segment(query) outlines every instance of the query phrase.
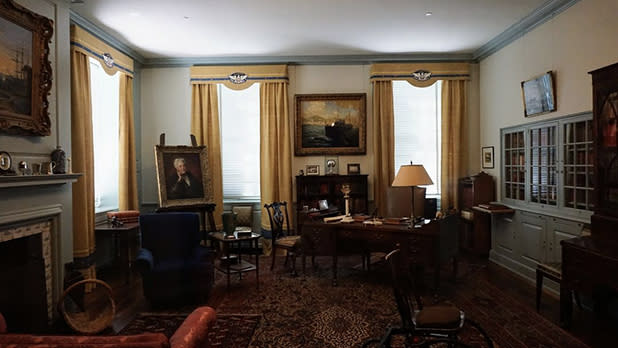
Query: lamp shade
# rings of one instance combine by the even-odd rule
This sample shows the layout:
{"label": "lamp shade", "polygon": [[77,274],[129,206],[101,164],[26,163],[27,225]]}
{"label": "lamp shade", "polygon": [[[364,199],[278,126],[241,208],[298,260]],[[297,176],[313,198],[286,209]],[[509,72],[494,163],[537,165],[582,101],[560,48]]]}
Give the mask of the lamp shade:
{"label": "lamp shade", "polygon": [[423,165],[417,164],[411,164],[409,165],[402,165],[399,170],[392,184],[393,187],[405,187],[421,185],[429,185],[433,184],[433,182],[424,168]]}

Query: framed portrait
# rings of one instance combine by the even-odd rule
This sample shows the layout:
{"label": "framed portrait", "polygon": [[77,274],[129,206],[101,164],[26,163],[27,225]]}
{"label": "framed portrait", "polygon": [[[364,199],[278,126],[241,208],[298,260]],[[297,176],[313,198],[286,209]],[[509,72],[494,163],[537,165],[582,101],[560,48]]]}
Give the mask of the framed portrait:
{"label": "framed portrait", "polygon": [[366,154],[366,93],[357,94],[308,94],[295,96],[295,111],[296,115],[295,134],[295,155],[299,156],[308,155],[341,155]]}
{"label": "framed portrait", "polygon": [[306,175],[320,175],[319,165],[306,165],[305,171]]}
{"label": "framed portrait", "polygon": [[534,116],[551,112],[556,110],[554,77],[552,71],[550,71],[526,81],[521,82],[523,100],[524,104],[524,113],[525,117]]}
{"label": "framed portrait", "polygon": [[360,164],[358,163],[351,163],[347,164],[347,174],[350,175],[356,175],[360,174]]}
{"label": "framed portrait", "polygon": [[0,67],[0,132],[11,134],[46,136],[51,134],[51,123],[48,111],[48,95],[52,86],[52,67],[49,61],[49,45],[53,32],[52,20],[34,13],[10,0],[0,0],[0,55],[2,63]]}
{"label": "framed portrait", "polygon": [[325,160],[325,166],[324,164],[325,171],[325,175],[338,175],[339,173],[339,161],[337,157],[326,157]]}
{"label": "framed portrait", "polygon": [[485,169],[490,169],[494,168],[494,149],[493,145],[488,147],[482,147],[482,168]]}
{"label": "framed portrait", "polygon": [[159,201],[160,207],[180,206],[196,204],[212,203],[213,199],[211,181],[208,172],[208,160],[205,146],[166,146],[156,145],[155,150],[157,178],[159,193]]}

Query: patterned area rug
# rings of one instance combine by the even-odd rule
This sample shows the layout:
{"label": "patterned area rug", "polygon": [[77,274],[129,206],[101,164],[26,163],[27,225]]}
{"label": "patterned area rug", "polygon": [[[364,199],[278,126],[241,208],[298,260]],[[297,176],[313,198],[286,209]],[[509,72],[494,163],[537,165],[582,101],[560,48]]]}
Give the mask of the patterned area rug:
{"label": "patterned area rug", "polygon": [[[254,331],[260,320],[260,315],[244,314],[217,314],[217,318],[214,324],[208,332],[208,342],[206,346],[201,348],[224,347],[236,347],[243,348],[248,346]],[[182,323],[188,314],[172,314],[150,313],[144,313],[139,315],[122,330],[118,334],[125,335],[138,334],[146,332],[164,333],[168,338],[172,336],[176,330]]]}
{"label": "patterned area rug", "polygon": [[[388,278],[386,268],[374,267],[371,272],[364,272],[342,267],[339,273],[339,286],[331,287],[330,271],[326,268],[303,277],[292,278],[287,274],[269,274],[262,276],[259,290],[252,286],[232,287],[217,308],[217,313],[250,313],[262,315],[262,321],[255,332],[248,347],[306,347],[335,348],[358,347],[367,339],[381,337],[389,325],[399,325],[399,318]],[[586,345],[539,315],[531,308],[521,305],[500,290],[482,279],[476,279],[468,268],[468,275],[458,280],[456,286],[445,284],[440,298],[432,296],[425,299],[425,303],[450,302],[465,311],[467,317],[476,321],[488,332],[497,348],[521,348],[530,347],[561,348],[565,347],[586,348]],[[464,341],[474,346],[483,347],[477,330],[465,329],[462,335]],[[250,278],[241,282],[251,282]]]}

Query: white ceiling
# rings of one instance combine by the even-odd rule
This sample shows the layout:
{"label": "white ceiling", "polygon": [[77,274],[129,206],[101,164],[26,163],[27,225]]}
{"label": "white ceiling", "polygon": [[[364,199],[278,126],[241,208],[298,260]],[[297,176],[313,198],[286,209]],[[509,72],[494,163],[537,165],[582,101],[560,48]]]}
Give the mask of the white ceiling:
{"label": "white ceiling", "polygon": [[[294,56],[413,54],[421,53],[444,54],[470,54],[539,8],[548,0],[175,0],[85,0],[71,5],[71,10],[133,49],[147,59],[205,57],[271,57]],[[425,16],[429,10],[433,15]]]}

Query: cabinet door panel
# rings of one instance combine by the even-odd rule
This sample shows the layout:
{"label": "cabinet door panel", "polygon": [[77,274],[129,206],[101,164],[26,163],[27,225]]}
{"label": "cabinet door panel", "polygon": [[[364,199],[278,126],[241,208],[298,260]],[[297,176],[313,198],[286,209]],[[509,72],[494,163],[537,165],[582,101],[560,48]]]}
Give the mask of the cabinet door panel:
{"label": "cabinet door panel", "polygon": [[546,256],[547,258],[547,262],[561,262],[561,247],[560,242],[561,240],[568,239],[580,236],[583,225],[582,223],[556,218],[549,218],[547,224],[548,236]]}
{"label": "cabinet door panel", "polygon": [[544,262],[545,238],[546,225],[544,216],[540,216],[523,213],[521,215],[521,233],[518,237],[518,243],[523,263],[531,267],[535,268],[538,263]]}
{"label": "cabinet door panel", "polygon": [[506,216],[496,215],[493,220],[494,225],[492,229],[493,233],[492,240],[494,242],[493,249],[497,252],[501,254],[505,254],[511,256],[515,249],[516,233],[515,235],[516,227],[512,216]]}

